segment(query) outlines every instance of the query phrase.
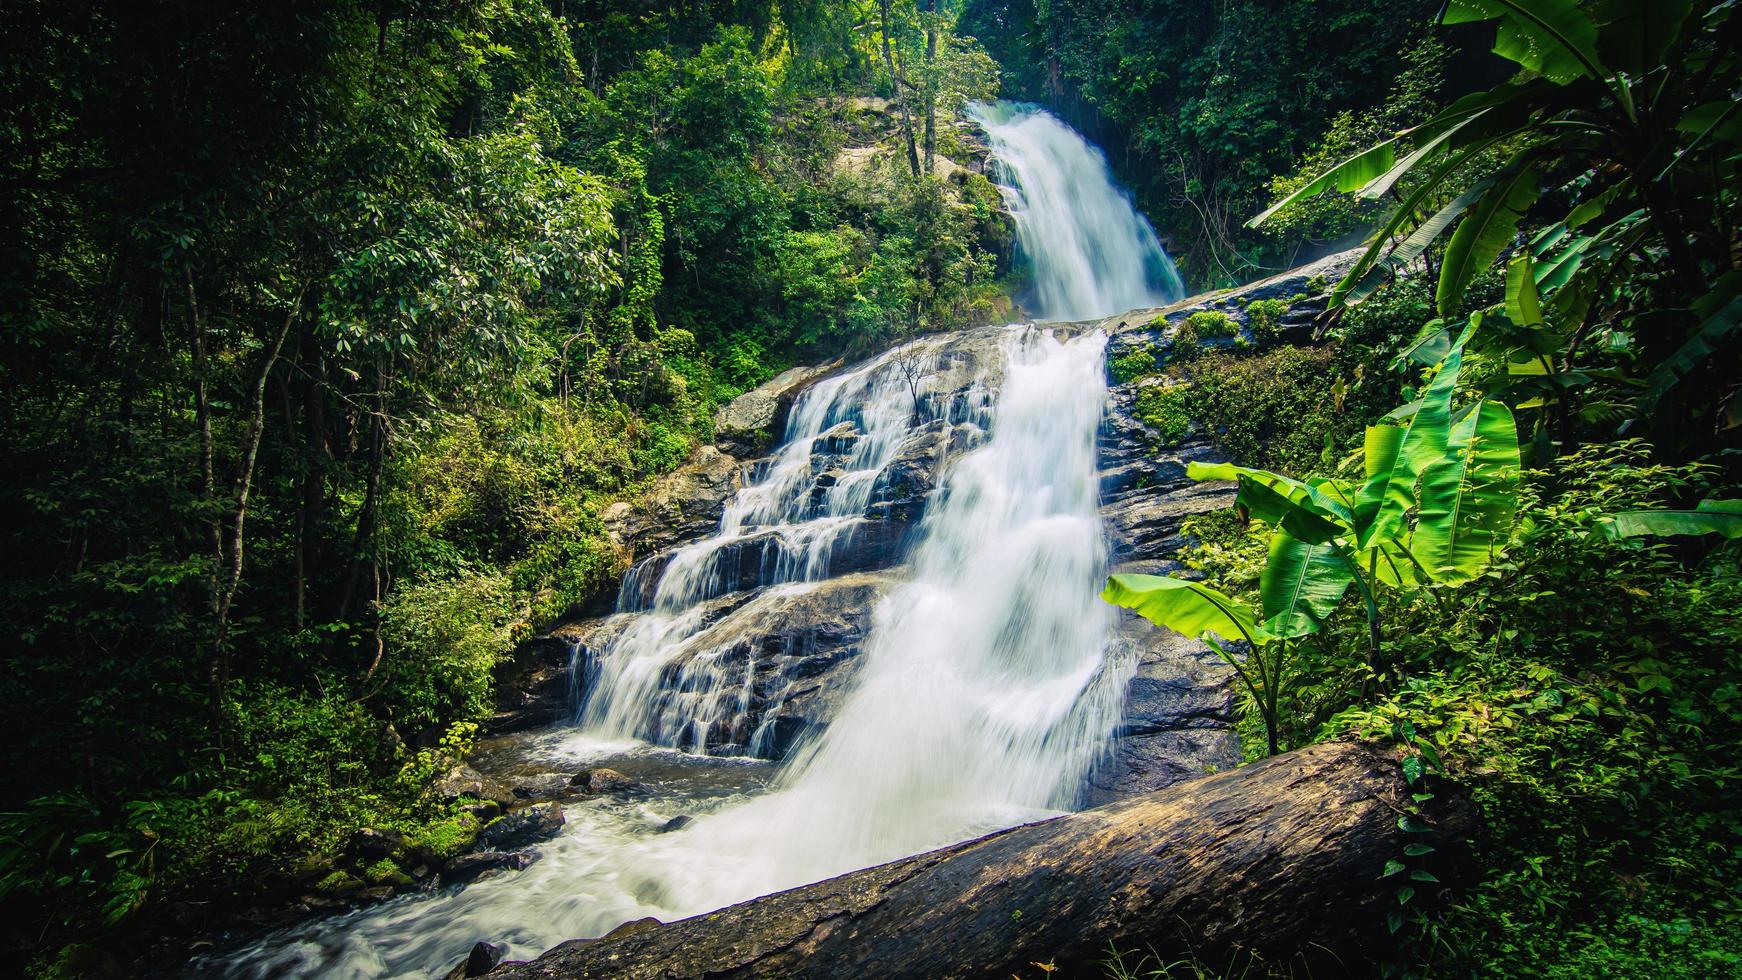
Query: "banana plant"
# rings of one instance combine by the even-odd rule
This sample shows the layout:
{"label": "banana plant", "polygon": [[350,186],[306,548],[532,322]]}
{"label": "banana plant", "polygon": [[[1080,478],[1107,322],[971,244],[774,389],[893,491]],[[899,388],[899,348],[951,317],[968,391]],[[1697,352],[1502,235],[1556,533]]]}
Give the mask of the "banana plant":
{"label": "banana plant", "polygon": [[1623,511],[1605,515],[1600,524],[1604,534],[1612,540],[1640,537],[1719,535],[1723,540],[1707,554],[1701,563],[1703,567],[1728,567],[1742,571],[1742,499],[1714,499],[1700,501],[1693,509],[1652,509]]}
{"label": "banana plant", "polygon": [[[1247,223],[1256,228],[1288,204],[1331,190],[1399,202],[1331,296],[1333,311],[1361,301],[1444,238],[1435,298],[1441,317],[1457,313],[1473,280],[1514,243],[1526,212],[1569,194],[1571,208],[1523,247],[1532,288],[1552,301],[1533,322],[1558,324],[1555,343],[1537,342],[1544,361],[1558,361],[1530,387],[1549,389],[1533,407],[1573,415],[1551,404],[1566,401],[1578,360],[1611,338],[1641,353],[1648,384],[1618,384],[1635,419],[1650,419],[1658,403],[1695,376],[1717,400],[1728,382],[1714,356],[1734,354],[1734,335],[1742,330],[1741,284],[1722,281],[1730,269],[1742,129],[1742,110],[1734,95],[1742,76],[1742,22],[1735,3],[1682,0],[1448,0],[1440,17],[1444,25],[1494,24],[1494,52],[1516,63],[1521,73],[1501,85],[1457,99],[1431,119],[1338,163]],[[1655,282],[1648,305],[1622,293],[1624,282]]]}
{"label": "banana plant", "polygon": [[[1277,704],[1292,658],[1354,591],[1361,599],[1368,625],[1369,663],[1376,679],[1384,673],[1378,590],[1461,584],[1481,574],[1509,540],[1517,505],[1520,464],[1516,425],[1506,405],[1486,399],[1458,407],[1455,401],[1463,349],[1474,329],[1468,328],[1452,341],[1420,399],[1396,423],[1369,427],[1364,447],[1364,479],[1360,484],[1334,479],[1301,479],[1231,464],[1191,463],[1187,474],[1197,480],[1235,482],[1237,508],[1273,528],[1259,584],[1259,610],[1199,582],[1163,576],[1115,575],[1107,583],[1102,598],[1177,632],[1204,640],[1232,665],[1263,717],[1269,752],[1277,751]],[[1228,645],[1230,640],[1245,644],[1244,660]]]}

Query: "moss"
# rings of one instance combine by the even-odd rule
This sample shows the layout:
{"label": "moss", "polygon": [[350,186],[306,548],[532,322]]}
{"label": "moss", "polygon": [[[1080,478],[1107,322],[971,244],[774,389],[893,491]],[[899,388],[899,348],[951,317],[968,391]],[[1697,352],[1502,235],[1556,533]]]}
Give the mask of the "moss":
{"label": "moss", "polygon": [[1279,299],[1262,299],[1251,302],[1246,308],[1247,323],[1255,339],[1260,343],[1272,343],[1279,338],[1281,330],[1281,319],[1290,307],[1290,302]]}
{"label": "moss", "polygon": [[314,886],[315,891],[328,895],[344,895],[359,891],[365,887],[364,881],[352,875],[342,871],[334,871]]}
{"label": "moss", "polygon": [[1152,347],[1146,345],[1134,349],[1109,361],[1110,374],[1116,383],[1125,383],[1155,373],[1158,362]]}
{"label": "moss", "polygon": [[1189,387],[1185,385],[1164,385],[1158,384],[1144,388],[1137,396],[1135,410],[1137,419],[1156,432],[1159,446],[1170,447],[1177,445],[1189,431],[1191,419],[1188,410]]}
{"label": "moss", "polygon": [[408,846],[416,852],[435,859],[450,857],[471,844],[480,830],[479,822],[469,814],[462,813],[457,815],[425,825],[408,836]]}
{"label": "moss", "polygon": [[1206,310],[1191,314],[1186,320],[1185,326],[1190,328],[1196,339],[1204,339],[1236,336],[1239,331],[1239,324],[1229,314],[1220,311]]}
{"label": "moss", "polygon": [[397,884],[396,879],[403,879],[408,883],[410,879],[391,858],[383,858],[363,870],[363,877],[371,884],[377,885],[391,883]]}
{"label": "moss", "polygon": [[1198,360],[1187,371],[1193,385],[1192,406],[1194,420],[1203,425],[1218,446],[1236,462],[1298,474],[1325,467],[1328,455],[1332,466],[1339,451],[1358,440],[1363,430],[1361,418],[1336,410],[1330,351],[1284,346],[1252,357],[1221,353]]}

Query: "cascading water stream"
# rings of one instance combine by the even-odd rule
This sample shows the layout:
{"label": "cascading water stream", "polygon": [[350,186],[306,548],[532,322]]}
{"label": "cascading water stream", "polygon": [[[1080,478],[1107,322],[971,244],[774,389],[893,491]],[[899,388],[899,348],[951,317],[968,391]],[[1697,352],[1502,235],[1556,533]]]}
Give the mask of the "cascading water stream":
{"label": "cascading water stream", "polygon": [[[568,805],[568,825],[528,869],[427,898],[404,898],[269,938],[216,966],[236,976],[425,976],[451,966],[478,939],[509,943],[516,958],[647,915],[670,920],[924,850],[1072,807],[1118,722],[1132,665],[1109,645],[1113,612],[1097,599],[1108,556],[1098,506],[1097,435],[1107,400],[1102,333],[1014,326],[1004,329],[974,377],[918,412],[901,368],[916,358],[935,376],[950,357],[951,337],[924,339],[812,385],[791,411],[783,446],[727,504],[717,534],[643,566],[657,581],[628,580],[619,605],[625,626],[592,657],[576,734],[548,736],[545,749],[572,764],[598,757],[598,744],[636,741],[706,752],[711,727],[749,706],[743,666],[727,670],[692,648],[707,639],[707,603],[735,589],[798,590],[826,575],[835,540],[853,531],[876,504],[880,476],[910,440],[925,437],[922,414],[964,434],[966,451],[940,477],[896,583],[874,608],[853,685],[821,734],[800,742],[767,785],[693,795],[680,805],[697,819],[676,833],[654,833],[670,814],[651,805]],[[1154,235],[1112,183],[1098,152],[1049,116],[1044,142],[1077,142],[1050,155],[1015,150],[1027,136],[1003,131],[1036,124],[1037,110],[1001,106],[977,110],[1021,188],[1031,216],[1017,218],[1024,247],[1037,264],[1037,283],[1085,280],[1042,303],[1051,314],[1097,316],[1166,299],[1133,270],[1153,261]],[[1050,226],[1032,221],[1041,196],[1076,196],[1051,204]],[[752,582],[742,576],[744,548],[760,548]],[[744,771],[759,764],[741,759],[708,763]]]}
{"label": "cascading water stream", "polygon": [[1003,101],[970,105],[969,114],[987,134],[1005,202],[1015,222],[1020,245],[1032,268],[1034,313],[1044,320],[1086,320],[1173,302],[1184,297],[1184,283],[1149,222],[1133,207],[1129,196],[1114,183],[1104,154],[1056,117],[1035,105]]}
{"label": "cascading water stream", "polygon": [[[921,407],[900,368],[905,360],[916,370],[929,370],[936,360],[935,341],[928,338],[893,350],[853,370],[821,381],[806,391],[789,414],[784,444],[756,479],[726,503],[717,535],[678,549],[665,559],[631,571],[620,590],[619,610],[635,610],[647,567],[658,576],[648,608],[601,650],[577,724],[602,738],[641,738],[661,744],[706,752],[710,728],[730,706],[721,700],[726,679],[699,662],[680,685],[662,687],[662,680],[680,645],[703,629],[703,602],[731,591],[825,578],[833,549],[845,543],[863,520],[876,480],[912,428]],[[829,486],[820,485],[814,464],[820,442],[852,442]],[[973,399],[959,399],[940,407],[941,416],[956,422],[974,410]],[[746,548],[756,557],[753,580],[745,582],[741,567]]]}

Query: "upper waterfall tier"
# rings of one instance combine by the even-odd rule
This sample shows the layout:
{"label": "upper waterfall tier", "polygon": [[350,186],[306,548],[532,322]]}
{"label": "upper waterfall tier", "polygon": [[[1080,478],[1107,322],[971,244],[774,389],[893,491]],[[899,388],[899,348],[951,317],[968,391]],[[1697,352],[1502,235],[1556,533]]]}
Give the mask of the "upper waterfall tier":
{"label": "upper waterfall tier", "polygon": [[1180,275],[1160,243],[1153,227],[1135,208],[1129,195],[1115,184],[1104,153],[1056,117],[1037,106],[1003,101],[973,104],[968,112],[986,133],[994,156],[1000,188],[1016,225],[1020,245],[1033,271],[1033,295],[1024,301],[1039,319],[1086,320],[1135,309],[1157,307],[1183,298],[1185,291]]}

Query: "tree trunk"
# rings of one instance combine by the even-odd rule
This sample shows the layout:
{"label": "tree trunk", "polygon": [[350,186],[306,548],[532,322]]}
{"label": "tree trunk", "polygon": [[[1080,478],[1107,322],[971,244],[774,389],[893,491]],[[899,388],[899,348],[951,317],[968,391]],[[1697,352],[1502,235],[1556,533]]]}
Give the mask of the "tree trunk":
{"label": "tree trunk", "polygon": [[1429,843],[1445,853],[1472,828],[1471,808],[1448,790],[1439,792],[1427,833],[1405,834],[1398,826],[1409,792],[1393,755],[1369,746],[1333,742],[1314,746],[1107,806],[1030,825],[740,904],[718,912],[596,940],[567,942],[529,963],[504,965],[492,978],[815,977],[981,977],[1102,976],[1110,948],[1132,959],[1152,954],[1165,963],[1187,955],[1218,965],[1255,952],[1273,961],[1326,956],[1334,976],[1366,971],[1363,942],[1386,934],[1386,911],[1395,908],[1396,879],[1380,880],[1387,860],[1401,859],[1407,843]]}
{"label": "tree trunk", "polygon": [[924,133],[924,169],[928,175],[933,173],[936,141],[936,111],[939,87],[936,64],[938,19],[938,0],[929,0],[926,28],[926,80],[923,95],[925,102]]}
{"label": "tree trunk", "polygon": [[229,675],[227,636],[230,613],[241,582],[244,562],[245,532],[256,464],[264,430],[266,388],[290,330],[301,309],[300,291],[267,353],[250,392],[250,412],[243,440],[243,455],[238,468],[233,517],[227,549],[223,552],[229,561],[224,581],[217,598],[210,670],[210,682],[215,708],[220,710]]}
{"label": "tree trunk", "polygon": [[893,57],[890,35],[890,0],[879,0],[881,46],[886,68],[890,74],[896,104],[900,112],[911,173],[917,177],[921,172],[913,125],[904,90],[905,80]]}

